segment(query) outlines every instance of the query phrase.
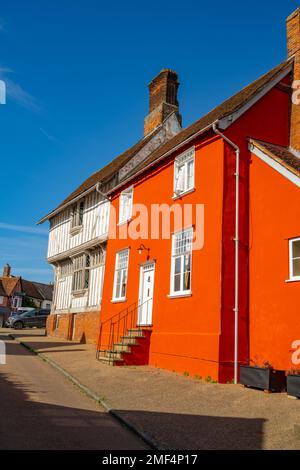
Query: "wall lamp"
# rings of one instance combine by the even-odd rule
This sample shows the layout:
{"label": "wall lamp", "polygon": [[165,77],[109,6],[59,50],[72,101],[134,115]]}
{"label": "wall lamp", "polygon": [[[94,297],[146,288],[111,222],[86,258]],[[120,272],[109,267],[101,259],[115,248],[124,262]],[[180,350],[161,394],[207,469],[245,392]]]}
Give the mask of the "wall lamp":
{"label": "wall lamp", "polygon": [[142,253],[142,251],[146,250],[148,253],[149,255],[150,248],[148,248],[143,244],[141,244],[138,249],[137,248],[139,254],[141,255]]}

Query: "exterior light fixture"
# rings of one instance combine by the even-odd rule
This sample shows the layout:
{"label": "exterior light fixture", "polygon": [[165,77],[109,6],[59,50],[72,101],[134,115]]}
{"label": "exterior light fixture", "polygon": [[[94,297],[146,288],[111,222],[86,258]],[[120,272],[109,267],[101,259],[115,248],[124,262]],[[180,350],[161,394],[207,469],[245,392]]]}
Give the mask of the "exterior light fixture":
{"label": "exterior light fixture", "polygon": [[137,249],[140,255],[141,255],[143,250],[147,250],[148,254],[149,254],[150,249],[148,248],[143,244],[141,244],[138,249]]}

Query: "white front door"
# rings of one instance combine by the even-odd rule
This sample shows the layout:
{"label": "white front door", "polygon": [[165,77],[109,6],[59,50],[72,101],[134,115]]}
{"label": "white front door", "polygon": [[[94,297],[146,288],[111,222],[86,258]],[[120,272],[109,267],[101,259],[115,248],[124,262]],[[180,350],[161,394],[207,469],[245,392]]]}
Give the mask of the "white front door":
{"label": "white front door", "polygon": [[152,325],[152,308],[153,302],[154,280],[155,264],[152,262],[141,266],[140,278],[139,297],[139,306],[138,325]]}

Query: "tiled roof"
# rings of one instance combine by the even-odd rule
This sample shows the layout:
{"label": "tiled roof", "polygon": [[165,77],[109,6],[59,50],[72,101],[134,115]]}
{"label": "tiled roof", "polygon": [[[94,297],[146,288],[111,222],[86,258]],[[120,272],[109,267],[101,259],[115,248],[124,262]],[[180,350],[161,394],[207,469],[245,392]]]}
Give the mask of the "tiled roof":
{"label": "tiled roof", "polygon": [[135,168],[134,173],[147,166],[192,136],[196,133],[204,129],[215,122],[240,110],[248,102],[273,79],[291,65],[291,61],[285,61],[255,81],[250,84],[215,108],[203,117],[179,133],[160,147],[149,156],[139,167]]}
{"label": "tiled roof", "polygon": [[12,294],[18,283],[20,279],[20,277],[16,277],[12,276],[10,277],[2,276],[4,277],[0,277],[0,280],[4,289],[4,292],[5,290],[7,296],[13,295]]}
{"label": "tiled roof", "polygon": [[21,278],[22,292],[23,292],[29,297],[31,297],[37,299],[44,300],[43,296],[42,295],[37,288],[33,282],[22,279]]}
{"label": "tiled roof", "polygon": [[300,177],[300,157],[295,155],[291,150],[286,147],[284,147],[270,143],[265,142],[251,139],[250,142],[251,143],[265,153],[270,157],[279,163],[290,171],[297,176]]}
{"label": "tiled roof", "polygon": [[[134,169],[133,174],[153,162],[178,145],[182,143],[187,139],[208,126],[213,124],[215,121],[225,117],[237,111],[250,100],[273,79],[291,65],[291,61],[285,61],[249,85],[227,100],[200,119],[185,129],[184,129],[153,152],[138,166]],[[98,183],[106,180],[109,178],[124,165],[155,135],[153,133],[142,139],[133,146],[120,155],[107,165],[89,177],[58,206],[50,214],[58,209]]]}
{"label": "tiled roof", "polygon": [[11,277],[2,276],[0,279],[0,295],[4,295],[9,296],[13,295],[14,291],[17,285],[20,280],[20,290],[28,296],[36,299],[45,300],[52,300],[53,292],[53,285],[49,285],[26,280],[20,277],[10,276]]}
{"label": "tiled roof", "polygon": [[0,281],[0,296],[5,296],[7,295],[3,285],[2,282],[1,278]]}
{"label": "tiled roof", "polygon": [[134,145],[121,154],[113,160],[107,165],[94,173],[88,178],[60,204],[51,212],[53,212],[78,196],[98,183],[106,180],[110,177],[129,161],[132,157],[138,153],[140,149],[146,145],[160,129],[160,127],[153,132],[143,138]]}
{"label": "tiled roof", "polygon": [[36,282],[33,282],[34,285],[40,293],[44,300],[49,300],[51,301],[53,297],[53,285],[40,283]]}

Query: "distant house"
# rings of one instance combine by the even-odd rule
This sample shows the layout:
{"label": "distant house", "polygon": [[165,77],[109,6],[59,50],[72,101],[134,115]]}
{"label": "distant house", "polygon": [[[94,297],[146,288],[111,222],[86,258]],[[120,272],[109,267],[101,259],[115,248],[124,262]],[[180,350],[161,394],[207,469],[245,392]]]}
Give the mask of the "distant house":
{"label": "distant house", "polygon": [[11,268],[7,263],[3,269],[3,274],[0,278],[0,306],[8,307],[16,310],[21,307],[27,306],[41,308],[47,308],[51,309],[53,294],[53,285],[30,281],[24,279],[20,276],[15,276],[11,275]]}

